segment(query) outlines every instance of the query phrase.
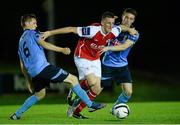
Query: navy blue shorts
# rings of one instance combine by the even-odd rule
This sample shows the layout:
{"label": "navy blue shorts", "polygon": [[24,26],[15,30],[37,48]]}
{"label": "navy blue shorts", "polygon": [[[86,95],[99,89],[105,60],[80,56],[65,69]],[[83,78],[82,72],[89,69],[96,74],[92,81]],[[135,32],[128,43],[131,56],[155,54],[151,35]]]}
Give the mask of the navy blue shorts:
{"label": "navy blue shorts", "polygon": [[132,79],[130,71],[128,67],[129,66],[119,67],[112,67],[106,66],[102,64],[102,71],[101,86],[104,87],[108,85],[111,85],[113,81],[114,82],[118,85],[121,83],[132,83]]}
{"label": "navy blue shorts", "polygon": [[32,81],[35,93],[36,92],[38,92],[44,88],[49,87],[50,87],[50,83],[55,83],[59,82],[59,83],[63,82],[64,78],[65,80],[69,74],[69,73],[64,70],[63,69],[52,65],[49,65],[43,69],[38,75],[32,78]]}

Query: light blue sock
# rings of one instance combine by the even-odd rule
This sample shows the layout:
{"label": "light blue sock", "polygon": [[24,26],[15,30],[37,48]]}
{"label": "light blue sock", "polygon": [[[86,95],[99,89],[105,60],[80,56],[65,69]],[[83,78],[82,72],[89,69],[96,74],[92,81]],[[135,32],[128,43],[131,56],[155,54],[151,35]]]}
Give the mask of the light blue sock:
{"label": "light blue sock", "polygon": [[117,104],[122,103],[127,103],[128,101],[131,97],[132,96],[128,96],[124,93],[126,92],[122,92],[119,96],[116,102],[115,103],[112,108],[112,112],[114,110],[114,106]]}
{"label": "light blue sock", "polygon": [[25,100],[24,104],[18,109],[15,113],[17,117],[21,117],[22,113],[29,109],[29,108],[37,102],[38,102],[38,98],[34,95],[31,96]]}
{"label": "light blue sock", "polygon": [[121,103],[127,103],[128,101],[131,97],[132,96],[127,96],[124,91],[119,95],[119,96],[116,102],[116,104]]}
{"label": "light blue sock", "polygon": [[92,103],[92,102],[85,91],[81,88],[79,84],[76,84],[76,85],[72,87],[72,91],[85,103],[88,107],[91,107]]}

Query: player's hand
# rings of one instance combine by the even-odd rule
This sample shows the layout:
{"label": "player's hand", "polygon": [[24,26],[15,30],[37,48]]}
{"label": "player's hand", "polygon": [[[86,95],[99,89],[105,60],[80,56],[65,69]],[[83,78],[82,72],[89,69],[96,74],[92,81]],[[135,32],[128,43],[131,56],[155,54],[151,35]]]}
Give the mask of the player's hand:
{"label": "player's hand", "polygon": [[104,46],[100,49],[99,53],[100,51],[100,55],[109,50],[108,46]]}
{"label": "player's hand", "polygon": [[122,31],[126,31],[130,28],[124,25],[120,25]]}
{"label": "player's hand", "polygon": [[45,31],[47,32],[41,32],[41,38],[44,40],[50,36],[51,36],[51,35],[50,31]]}
{"label": "player's hand", "polygon": [[134,28],[130,28],[124,25],[120,25],[120,26],[122,30],[123,31],[127,31],[132,35],[134,35],[138,33],[136,29]]}
{"label": "player's hand", "polygon": [[114,18],[117,19],[118,19],[118,16],[115,15]]}
{"label": "player's hand", "polygon": [[134,28],[130,28],[129,31],[130,34],[133,35],[137,34],[138,33],[136,29]]}
{"label": "player's hand", "polygon": [[63,49],[62,53],[66,55],[69,55],[71,52],[70,48],[66,47],[64,48]]}

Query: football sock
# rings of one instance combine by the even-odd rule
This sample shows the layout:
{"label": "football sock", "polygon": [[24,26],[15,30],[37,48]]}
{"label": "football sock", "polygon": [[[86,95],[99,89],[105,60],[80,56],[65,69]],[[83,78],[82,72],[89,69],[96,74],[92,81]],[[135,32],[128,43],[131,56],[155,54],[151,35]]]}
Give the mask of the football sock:
{"label": "football sock", "polygon": [[130,98],[131,98],[131,96],[127,96],[124,91],[119,95],[119,96],[115,104],[122,103],[127,103]]}
{"label": "football sock", "polygon": [[[87,94],[88,92],[90,87],[89,86],[87,80],[82,80],[80,83],[81,88],[86,91]],[[73,91],[73,93],[71,98],[72,100],[78,98],[79,98]]]}
{"label": "football sock", "polygon": [[88,80],[82,80],[80,83],[81,88],[85,90],[86,91],[90,89],[90,87],[87,81]]}
{"label": "football sock", "polygon": [[72,90],[75,94],[76,92],[76,96],[77,94],[79,98],[89,107],[91,107],[92,103],[92,102],[86,93],[80,86],[81,85],[77,84],[76,85],[72,87]]}
{"label": "football sock", "polygon": [[81,101],[78,107],[76,108],[75,113],[78,113],[82,111],[84,107],[85,109],[86,105]]}
{"label": "football sock", "polygon": [[[78,113],[82,111],[86,106],[83,102],[80,102],[79,106],[76,108],[75,112]],[[94,99],[97,95],[90,89],[88,93],[89,98],[92,100],[94,100]]]}
{"label": "football sock", "polygon": [[18,109],[15,113],[17,117],[20,117],[22,113],[29,109],[31,106],[38,102],[38,98],[34,95],[31,96],[25,100],[24,104]]}
{"label": "football sock", "polygon": [[89,89],[88,95],[91,100],[95,100],[94,99],[97,95],[98,94],[94,93],[92,89]]}

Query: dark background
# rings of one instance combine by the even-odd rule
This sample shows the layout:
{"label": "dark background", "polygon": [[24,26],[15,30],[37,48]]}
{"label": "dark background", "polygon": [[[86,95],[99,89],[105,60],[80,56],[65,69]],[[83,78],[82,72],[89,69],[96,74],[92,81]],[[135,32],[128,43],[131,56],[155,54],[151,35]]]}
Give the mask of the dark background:
{"label": "dark background", "polygon": [[[159,74],[165,74],[172,77],[178,78],[179,74],[180,67],[179,54],[179,30],[178,28],[180,15],[179,12],[179,5],[177,1],[163,0],[159,1],[131,0],[111,0],[101,1],[95,0],[85,1],[59,0],[54,0],[55,6],[54,5],[55,23],[55,28],[67,26],[85,26],[95,22],[99,22],[101,15],[104,11],[111,11],[120,17],[123,10],[128,7],[133,8],[137,10],[138,14],[135,24],[136,28],[140,32],[140,37],[138,41],[132,50],[129,57],[129,61],[130,67],[134,70],[149,72]],[[5,67],[10,65],[17,67],[18,65],[18,61],[17,50],[19,38],[22,32],[22,28],[20,26],[20,19],[21,15],[28,13],[35,13],[38,18],[38,26],[39,30],[44,31],[48,30],[48,16],[46,12],[46,3],[42,0],[18,1],[20,0],[14,1],[7,0],[0,4],[1,19],[0,20],[1,27],[0,38],[1,38],[0,45],[0,63],[1,67]],[[63,46],[68,46],[74,51],[77,42],[78,36],[71,34],[61,35],[56,36],[56,45]],[[73,52],[70,56],[66,56],[62,54],[56,53],[56,61],[57,65],[70,65],[74,66],[73,57]],[[118,19],[120,22],[120,18]]]}

